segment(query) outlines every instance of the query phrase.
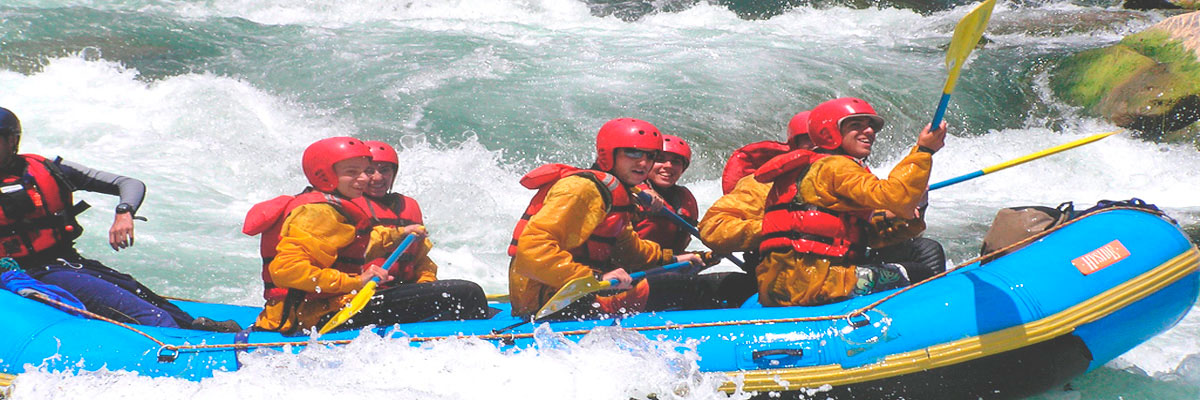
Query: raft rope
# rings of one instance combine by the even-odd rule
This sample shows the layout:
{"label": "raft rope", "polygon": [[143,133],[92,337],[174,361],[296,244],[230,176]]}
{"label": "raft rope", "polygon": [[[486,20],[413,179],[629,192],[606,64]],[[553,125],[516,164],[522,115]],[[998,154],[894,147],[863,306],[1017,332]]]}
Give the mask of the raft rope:
{"label": "raft rope", "polygon": [[[1112,206],[1084,214],[1024,239],[989,253],[968,260],[927,279],[904,288],[847,314],[805,317],[726,321],[699,323],[669,323],[657,326],[623,327],[621,329],[639,332],[695,328],[806,322],[837,320],[845,319],[855,327],[864,326],[870,322],[866,313],[897,296],[921,285],[979,261],[991,258],[993,255],[1026,245],[1062,228],[1095,214],[1123,209],[1140,211],[1167,218],[1162,211],[1133,206]],[[159,346],[160,361],[170,362],[174,360],[174,355],[183,350],[222,349],[238,349],[242,350],[251,348],[319,345],[342,345],[350,343],[353,339],[296,341],[286,342],[218,344],[202,345],[177,345],[164,343],[151,335],[129,325],[48,298],[40,294],[35,294],[39,299],[80,313],[93,318],[115,324],[144,336]],[[461,335],[422,337],[407,337],[410,342],[426,342],[456,338],[473,338],[506,342],[534,338],[534,333],[509,334]],[[591,329],[557,332],[565,336],[575,336],[590,333]],[[856,322],[854,318],[863,318]],[[173,353],[163,357],[164,353]]]}

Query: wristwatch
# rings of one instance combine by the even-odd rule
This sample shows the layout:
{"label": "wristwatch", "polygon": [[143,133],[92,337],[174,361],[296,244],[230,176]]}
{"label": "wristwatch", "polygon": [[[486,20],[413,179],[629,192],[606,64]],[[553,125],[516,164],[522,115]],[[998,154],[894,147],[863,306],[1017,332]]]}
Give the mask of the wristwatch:
{"label": "wristwatch", "polygon": [[117,205],[115,211],[116,214],[131,213],[133,212],[133,208],[131,205],[124,203],[120,203],[122,204]]}

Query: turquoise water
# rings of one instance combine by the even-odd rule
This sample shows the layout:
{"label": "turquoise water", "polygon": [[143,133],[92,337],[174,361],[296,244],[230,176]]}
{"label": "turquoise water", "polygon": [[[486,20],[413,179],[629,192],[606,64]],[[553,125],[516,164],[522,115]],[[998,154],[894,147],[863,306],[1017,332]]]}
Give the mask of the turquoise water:
{"label": "turquoise water", "polygon": [[[251,305],[260,304],[256,239],[240,234],[241,220],[251,204],[304,187],[298,155],[314,139],[335,135],[384,140],[401,149],[397,190],[417,198],[425,212],[441,277],[473,279],[491,293],[506,292],[506,247],[513,223],[532,194],[516,183],[521,174],[543,162],[590,163],[594,133],[605,120],[621,116],[641,118],[692,142],[696,157],[683,179],[705,208],[719,196],[719,173],[729,152],[747,142],[781,138],[790,115],[836,96],[863,96],[889,121],[869,163],[884,174],[914,142],[916,131],[930,119],[946,75],[940,63],[955,22],[971,9],[965,5],[924,14],[902,9],[776,8],[769,19],[743,19],[729,9],[704,2],[580,2],[573,0],[195,0],[10,0],[0,7],[0,104],[17,112],[25,126],[22,151],[61,156],[86,165],[143,179],[149,187],[135,247],[115,254],[103,240],[116,199],[101,195],[80,195],[96,207],[82,218],[87,230],[78,247],[169,295]],[[1105,3],[1009,2],[997,6],[986,46],[976,51],[958,85],[947,117],[953,137],[935,159],[935,182],[1086,135],[1117,129],[1061,102],[1047,88],[1049,66],[1066,55],[1109,44],[1160,20],[1163,14],[1125,12]],[[955,262],[971,258],[998,207],[1141,197],[1166,209],[1192,233],[1200,231],[1200,154],[1192,147],[1151,143],[1123,134],[1086,147],[932,193],[928,235],[943,242]],[[509,393],[502,378],[521,381],[525,370],[566,372],[562,379],[581,381],[597,376],[628,383],[630,392],[578,391],[574,397],[613,398],[689,382],[685,398],[716,398],[709,381],[690,375],[597,373],[586,350],[557,358],[554,367],[460,343],[435,345],[439,352],[408,352],[401,347],[376,344],[405,357],[403,365],[433,387],[372,385],[373,390],[406,398],[472,398],[470,392],[445,391],[459,380],[482,381],[489,394]],[[1042,395],[1042,399],[1200,398],[1200,373],[1196,370],[1200,316],[1190,315],[1179,326],[1071,385],[1073,389]],[[111,373],[79,377],[33,372],[22,375],[24,386],[80,388],[78,393],[140,393],[154,386],[190,398],[218,398],[231,391],[273,394],[307,393],[304,388],[255,380],[280,370],[296,378],[329,373],[363,374],[363,369],[327,370],[295,357],[263,356],[263,369],[238,372],[221,381],[196,384]],[[443,357],[494,360],[494,370],[441,370]],[[563,388],[534,380],[519,392],[522,398],[557,397]],[[603,361],[628,367],[672,362],[665,356],[647,361],[600,356]],[[352,357],[372,350],[336,349],[310,357]],[[30,398],[61,398],[69,392],[30,392]],[[349,385],[377,383],[369,375]]]}

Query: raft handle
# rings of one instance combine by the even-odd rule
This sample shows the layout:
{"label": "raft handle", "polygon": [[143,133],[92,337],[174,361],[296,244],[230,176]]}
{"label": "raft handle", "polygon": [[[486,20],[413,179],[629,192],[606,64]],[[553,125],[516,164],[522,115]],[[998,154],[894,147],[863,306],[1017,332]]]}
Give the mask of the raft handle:
{"label": "raft handle", "polygon": [[[869,325],[871,322],[869,316],[865,313],[855,314],[847,315],[846,318],[847,322],[854,328],[860,328]],[[855,317],[860,317],[862,320],[855,320]]]}
{"label": "raft handle", "polygon": [[157,353],[158,362],[162,363],[166,363],[173,362],[177,359],[179,354],[177,349],[165,347],[160,347]]}
{"label": "raft handle", "polygon": [[[790,357],[803,357],[803,349],[772,349],[770,350],[756,350],[752,352],[752,359],[756,362],[760,362],[764,358],[780,359]],[[783,356],[785,357],[778,357]]]}

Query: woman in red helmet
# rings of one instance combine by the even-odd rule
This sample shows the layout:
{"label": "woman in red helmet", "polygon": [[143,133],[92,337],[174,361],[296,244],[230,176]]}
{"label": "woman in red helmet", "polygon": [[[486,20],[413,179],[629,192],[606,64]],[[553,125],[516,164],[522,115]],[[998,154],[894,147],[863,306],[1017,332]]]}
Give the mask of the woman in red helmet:
{"label": "woman in red helmet", "polygon": [[[656,157],[647,181],[637,187],[646,190],[653,191],[665,201],[664,208],[677,214],[694,227],[699,214],[695,197],[686,187],[676,184],[691,162],[691,147],[682,138],[663,134],[663,149]],[[633,217],[634,229],[642,239],[653,241],[665,248],[670,249],[677,253],[682,253],[690,242],[691,236],[686,228],[681,227],[670,218],[660,213],[636,213]]]}
{"label": "woman in red helmet", "polygon": [[415,199],[391,191],[399,165],[398,154],[389,144],[378,141],[365,141],[372,155],[371,167],[367,170],[369,181],[362,196],[352,201],[366,212],[374,224],[399,228],[406,234],[417,235],[417,239],[424,239],[414,243],[389,271],[396,283],[424,283],[436,281],[437,265],[427,256],[432,246],[426,235],[422,213]]}
{"label": "woman in red helmet", "polygon": [[[309,146],[303,154],[302,165],[311,187],[298,196],[284,196],[255,206],[247,218],[247,234],[254,227],[268,226],[263,232],[264,278],[266,303],[255,324],[257,329],[286,332],[311,329],[321,325],[353,297],[353,293],[376,276],[386,283],[392,280],[391,276],[376,263],[363,261],[379,259],[387,247],[394,248],[406,232],[396,228],[373,226],[366,212],[351,201],[363,195],[369,183],[367,172],[371,165],[371,153],[363,142],[349,137],[335,137],[320,140]],[[342,329],[368,325],[443,319],[483,317],[476,315],[458,315],[452,311],[458,304],[446,305],[446,310],[428,310],[424,313],[400,313],[415,309],[408,306],[413,300],[379,291],[359,314],[343,324]],[[256,215],[268,215],[260,221],[252,221]],[[264,212],[269,207],[277,212]]]}
{"label": "woman in red helmet", "polygon": [[[437,280],[438,267],[428,256],[432,246],[431,241],[427,238],[421,210],[414,198],[391,191],[400,164],[396,150],[387,143],[379,141],[365,141],[372,155],[371,165],[367,171],[369,180],[362,196],[352,201],[366,212],[373,225],[397,229],[404,235],[415,235],[422,240],[415,242],[395,263],[388,271],[393,280],[381,286],[380,293],[412,299],[407,303],[414,310],[396,309],[403,314],[427,314],[423,309],[446,310],[462,313],[464,317],[471,318],[489,313],[486,298],[478,283],[462,280]],[[392,246],[385,248],[384,254],[389,254],[396,249]],[[372,261],[381,265],[384,260],[379,259]]]}
{"label": "woman in red helmet", "polygon": [[[905,265],[894,263],[867,263],[866,247],[883,247],[910,239],[925,227],[918,217],[918,209],[927,189],[933,154],[944,146],[945,123],[932,132],[928,126],[921,132],[911,152],[894,167],[887,179],[879,179],[866,168],[864,159],[870,154],[877,133],[883,126],[883,120],[867,102],[856,98],[840,98],[821,103],[810,112],[808,126],[810,139],[818,148],[816,153],[795,151],[774,158],[755,173],[757,181],[773,183],[765,204],[760,250],[763,259],[757,268],[760,302],[767,306],[818,305],[909,284],[910,277]],[[886,210],[906,221],[896,224],[874,225],[871,219],[876,210]]]}
{"label": "woman in red helmet", "polygon": [[701,263],[700,257],[693,254],[675,255],[673,251],[638,237],[629,221],[635,208],[628,189],[648,179],[655,155],[662,149],[662,137],[657,128],[645,121],[622,118],[610,121],[601,127],[596,140],[597,156],[595,164],[587,170],[556,164],[539,167],[522,178],[522,185],[538,191],[515,228],[510,248],[509,286],[513,315],[528,316],[537,311],[567,282],[591,274],[605,280],[614,278],[620,281],[619,289],[632,289],[610,295],[598,296],[592,301],[580,301],[559,313],[564,316],[581,317],[643,311],[651,290],[650,285],[643,281],[633,284],[628,273],[678,261]]}

